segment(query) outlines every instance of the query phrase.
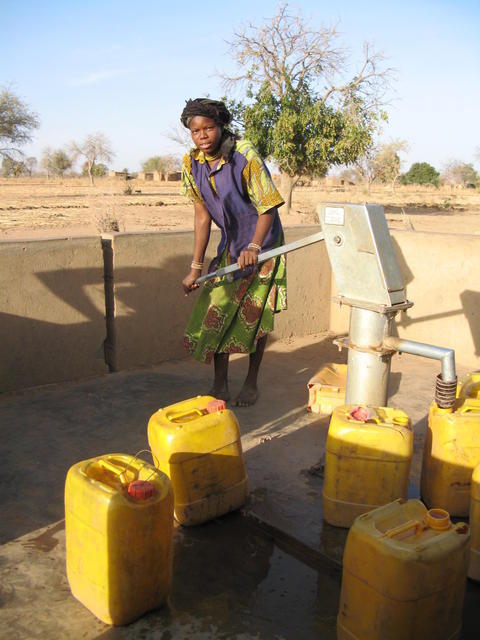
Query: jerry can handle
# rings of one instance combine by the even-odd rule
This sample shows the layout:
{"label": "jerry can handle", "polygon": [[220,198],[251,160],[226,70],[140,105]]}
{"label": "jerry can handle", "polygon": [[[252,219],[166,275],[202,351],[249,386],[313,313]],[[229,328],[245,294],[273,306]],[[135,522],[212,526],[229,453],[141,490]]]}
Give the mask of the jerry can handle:
{"label": "jerry can handle", "polygon": [[480,399],[472,398],[466,396],[464,402],[455,412],[459,413],[480,412]]}
{"label": "jerry can handle", "polygon": [[137,459],[141,460],[144,464],[143,466],[144,466],[148,463],[138,456],[142,453],[148,453],[152,456],[152,460],[154,464],[153,466],[155,467],[148,477],[146,479],[148,482],[157,472],[156,468],[159,468],[159,465],[158,458],[156,457],[151,449],[144,449],[139,451],[135,454],[135,455],[132,460],[132,462]]}
{"label": "jerry can handle", "polygon": [[186,417],[194,415],[199,416],[204,416],[204,411],[197,408],[194,408],[187,411],[183,411],[168,413],[165,418],[171,422],[177,422]]}
{"label": "jerry can handle", "polygon": [[466,398],[476,400],[474,399],[480,398],[480,375],[477,380],[475,375],[475,378],[467,382],[460,387],[459,396]]}
{"label": "jerry can handle", "polygon": [[[139,458],[144,463],[143,467],[148,463],[138,456],[142,453],[149,453],[152,457],[154,465],[158,467],[158,460],[150,449],[144,449],[139,451],[133,456],[130,464],[126,464],[125,468],[115,464],[103,458],[97,459],[98,465],[117,475],[122,485],[128,485],[130,481],[127,478],[127,471],[131,471],[137,478],[139,476],[132,463]],[[157,473],[155,468],[146,479],[149,480]]]}
{"label": "jerry can handle", "polygon": [[[421,521],[415,520],[410,520],[405,523],[393,528],[385,533],[385,536],[389,538],[393,538],[403,533],[407,533],[408,531],[413,530],[412,535],[422,532],[424,527]],[[407,537],[409,536],[405,535],[401,538]]]}
{"label": "jerry can handle", "polygon": [[103,458],[99,458],[97,462],[102,467],[107,470],[111,472],[119,478],[121,484],[128,484],[128,481],[126,477],[126,473],[130,465],[124,468],[109,461]]}

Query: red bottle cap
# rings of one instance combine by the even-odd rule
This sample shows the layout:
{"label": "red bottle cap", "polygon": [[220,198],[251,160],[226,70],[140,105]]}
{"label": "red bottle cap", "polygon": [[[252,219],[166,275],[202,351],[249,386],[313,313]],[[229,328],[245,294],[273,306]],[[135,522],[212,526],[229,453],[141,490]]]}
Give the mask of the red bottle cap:
{"label": "red bottle cap", "polygon": [[155,492],[155,487],[152,482],[140,480],[136,480],[129,483],[128,488],[128,494],[137,500],[145,500],[153,496]]}
{"label": "red bottle cap", "polygon": [[213,400],[212,400],[208,403],[206,408],[208,413],[213,413],[227,409],[226,408],[226,402],[223,400],[219,399],[215,399]]}
{"label": "red bottle cap", "polygon": [[366,407],[360,405],[352,407],[349,413],[350,417],[358,421],[365,422],[372,418],[374,414],[372,410]]}

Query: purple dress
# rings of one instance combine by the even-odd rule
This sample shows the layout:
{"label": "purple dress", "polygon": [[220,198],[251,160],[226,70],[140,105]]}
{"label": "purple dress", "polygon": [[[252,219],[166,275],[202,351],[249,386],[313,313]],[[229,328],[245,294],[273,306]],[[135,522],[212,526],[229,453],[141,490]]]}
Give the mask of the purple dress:
{"label": "purple dress", "polygon": [[[262,250],[268,250],[276,244],[282,233],[282,227],[277,209],[284,201],[274,185],[267,167],[252,145],[246,140],[238,141],[230,160],[226,163],[222,158],[212,170],[202,152],[196,149],[192,150],[184,159],[183,168],[183,192],[194,201],[203,201],[215,224],[222,230],[216,256],[209,266],[209,271],[215,270],[223,253],[227,248],[232,263],[236,262],[242,250],[246,249],[254,235],[259,215],[268,210],[273,216],[273,223],[262,244]],[[237,272],[236,277],[243,277],[246,272]]]}

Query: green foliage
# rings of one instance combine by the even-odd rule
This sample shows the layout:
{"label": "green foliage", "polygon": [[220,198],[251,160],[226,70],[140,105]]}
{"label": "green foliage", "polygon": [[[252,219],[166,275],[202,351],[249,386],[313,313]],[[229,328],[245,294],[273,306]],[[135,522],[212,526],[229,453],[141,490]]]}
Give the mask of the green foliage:
{"label": "green foliage", "polygon": [[51,158],[51,171],[56,175],[63,176],[66,171],[71,168],[72,164],[72,160],[64,151],[60,149],[52,153]]}
{"label": "green foliage", "polygon": [[377,116],[366,108],[361,98],[357,96],[354,101],[340,103],[334,107],[327,105],[314,94],[305,82],[295,88],[288,82],[283,96],[279,97],[273,93],[267,82],[264,84],[251,104],[244,109],[245,136],[252,141],[263,156],[272,159],[281,171],[292,177],[301,175],[324,176],[331,166],[351,163],[371,146],[377,125]]}
{"label": "green foliage", "polygon": [[242,138],[244,131],[244,120],[245,104],[240,100],[238,101],[234,99],[227,96],[223,96],[219,99],[224,102],[227,108],[232,115],[232,122],[228,125],[228,129],[233,133]]}
{"label": "green foliage", "polygon": [[7,89],[3,89],[0,93],[0,155],[6,157],[20,153],[16,147],[24,145],[31,140],[31,134],[33,130],[39,127],[39,121],[36,115],[24,104],[20,98]]}
{"label": "green foliage", "polygon": [[108,171],[108,167],[104,164],[103,163],[94,164],[92,168],[92,174],[96,177],[102,177],[106,175]]}
{"label": "green foliage", "polygon": [[402,184],[418,184],[416,185],[430,184],[438,187],[440,174],[433,166],[426,162],[422,162],[420,163],[414,163],[406,173],[401,176],[400,180]]}
{"label": "green foliage", "polygon": [[[91,168],[91,172],[92,176],[97,177],[102,177],[106,175],[108,171],[108,167],[102,163],[97,164],[93,164]],[[89,176],[88,167],[88,161],[85,161],[82,166],[82,176]]]}
{"label": "green foliage", "polygon": [[292,190],[300,176],[323,176],[331,166],[353,163],[361,157],[371,153],[374,137],[386,115],[382,109],[394,70],[383,67],[383,56],[366,44],[357,72],[352,74],[352,67],[344,49],[338,42],[339,34],[335,26],[327,27],[312,25],[311,19],[305,20],[299,11],[293,14],[287,1],[280,0],[276,15],[257,25],[251,23],[236,30],[230,45],[230,52],[238,67],[237,74],[223,76],[227,88],[243,83],[247,85],[247,106],[230,102],[229,108],[243,116],[245,136],[251,139],[263,156],[272,160],[280,169],[285,187],[287,211],[290,207]]}

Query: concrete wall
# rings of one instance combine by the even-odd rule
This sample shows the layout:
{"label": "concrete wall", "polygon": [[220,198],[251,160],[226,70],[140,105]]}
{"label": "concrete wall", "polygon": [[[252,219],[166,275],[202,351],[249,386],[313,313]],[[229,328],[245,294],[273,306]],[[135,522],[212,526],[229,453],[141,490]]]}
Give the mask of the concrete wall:
{"label": "concrete wall", "polygon": [[[398,262],[406,285],[407,298],[415,303],[411,309],[397,315],[396,329],[399,337],[455,349],[456,361],[471,369],[480,369],[480,237],[471,235],[391,231]],[[337,333],[348,332],[350,308],[331,303],[330,329]],[[335,296],[335,285],[332,281],[332,291]]]}
{"label": "concrete wall", "polygon": [[104,278],[101,245],[99,237],[86,238],[0,243],[0,391],[4,391],[101,374],[107,371],[103,350],[105,334]]}
{"label": "concrete wall", "polygon": [[[278,339],[297,335],[307,335],[329,329],[331,286],[331,268],[324,243],[321,242],[287,254],[287,310],[278,314],[275,318],[275,330],[273,336]],[[299,226],[285,230],[285,241],[289,243],[321,231],[321,226]]]}
{"label": "concrete wall", "polygon": [[189,272],[193,245],[193,234],[189,232],[163,232],[157,233],[121,234],[114,236],[113,243],[115,309],[115,346],[117,370],[146,365],[184,356],[182,336],[185,324],[194,302],[194,295],[185,296],[181,284],[183,277]]}
{"label": "concrete wall", "polygon": [[[184,296],[180,281],[189,269],[193,244],[193,232],[119,234],[103,241],[96,237],[86,238],[0,243],[0,392],[53,382],[78,379],[103,373],[108,370],[119,370],[150,365],[184,356],[182,341],[184,328],[196,295]],[[416,304],[406,313],[398,314],[398,334],[405,338],[455,348],[457,362],[471,369],[480,369],[480,237],[473,236],[394,231],[391,235],[406,284],[408,297]],[[276,316],[273,338],[306,335],[328,329],[339,333],[348,331],[349,308],[329,303],[333,292],[331,271],[324,245],[320,243],[288,255],[288,310]],[[290,242],[318,231],[317,226],[286,229],[286,241]],[[220,235],[214,231],[210,244],[209,257],[213,255]]]}
{"label": "concrete wall", "polygon": [[[189,272],[193,245],[193,234],[189,232],[161,232],[163,233],[120,234],[113,237],[115,304],[114,336],[116,360],[112,367],[117,370],[146,365],[184,356],[183,335],[186,323],[195,301],[195,292],[185,297],[181,284],[183,277]],[[322,244],[318,244],[288,255],[288,310],[277,315],[275,319],[275,338],[295,335],[305,335],[327,329],[329,321],[330,269],[325,249]],[[286,242],[290,242],[321,230],[316,226],[291,228],[286,231]],[[209,246],[208,259],[212,258],[221,235],[215,231],[212,235]]]}

